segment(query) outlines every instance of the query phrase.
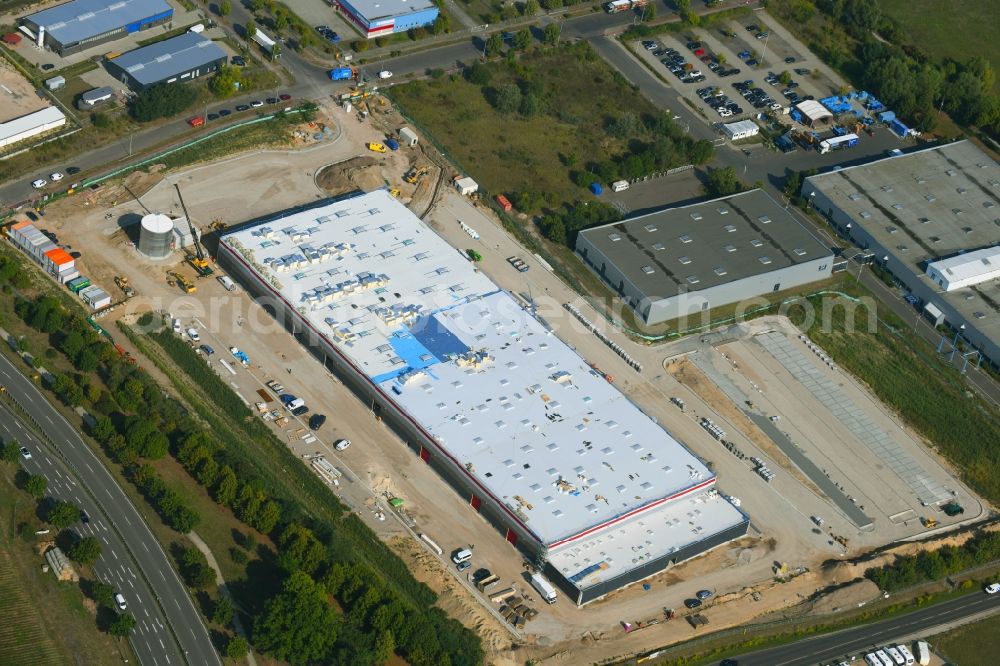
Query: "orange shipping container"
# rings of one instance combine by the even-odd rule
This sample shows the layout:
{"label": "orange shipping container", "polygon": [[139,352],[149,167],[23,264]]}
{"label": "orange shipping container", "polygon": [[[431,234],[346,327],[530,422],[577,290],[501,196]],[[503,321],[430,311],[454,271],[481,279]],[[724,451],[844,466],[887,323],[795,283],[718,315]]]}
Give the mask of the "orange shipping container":
{"label": "orange shipping container", "polygon": [[502,208],[504,212],[511,212],[512,208],[512,204],[504,195],[500,194],[495,197],[497,204]]}

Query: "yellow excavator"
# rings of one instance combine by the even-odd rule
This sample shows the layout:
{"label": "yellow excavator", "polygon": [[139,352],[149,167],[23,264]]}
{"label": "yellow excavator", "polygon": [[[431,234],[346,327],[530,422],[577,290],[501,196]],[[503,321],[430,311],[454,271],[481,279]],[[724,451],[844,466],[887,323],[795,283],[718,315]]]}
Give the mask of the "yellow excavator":
{"label": "yellow excavator", "polygon": [[194,293],[197,291],[197,287],[189,280],[179,273],[170,271],[168,274],[185,293]]}
{"label": "yellow excavator", "polygon": [[411,168],[404,176],[404,181],[410,184],[416,184],[422,177],[428,173],[430,167],[424,166]]}
{"label": "yellow excavator", "polygon": [[114,276],[114,281],[124,294],[126,298],[131,298],[134,294],[134,289],[130,285],[129,278],[122,276]]}

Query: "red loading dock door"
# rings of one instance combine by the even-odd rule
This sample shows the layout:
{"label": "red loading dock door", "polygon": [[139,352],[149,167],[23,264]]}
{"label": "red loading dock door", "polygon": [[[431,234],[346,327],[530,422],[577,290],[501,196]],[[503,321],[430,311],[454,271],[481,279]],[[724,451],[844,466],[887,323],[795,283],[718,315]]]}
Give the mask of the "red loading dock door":
{"label": "red loading dock door", "polygon": [[481,503],[481,499],[477,495],[473,494],[471,497],[470,502],[471,505],[477,512],[480,511]]}
{"label": "red loading dock door", "polygon": [[516,546],[518,540],[518,536],[516,532],[515,532],[510,528],[508,528],[506,534],[505,539],[513,545]]}
{"label": "red loading dock door", "polygon": [[430,457],[430,451],[421,445],[419,456],[423,461],[428,462]]}

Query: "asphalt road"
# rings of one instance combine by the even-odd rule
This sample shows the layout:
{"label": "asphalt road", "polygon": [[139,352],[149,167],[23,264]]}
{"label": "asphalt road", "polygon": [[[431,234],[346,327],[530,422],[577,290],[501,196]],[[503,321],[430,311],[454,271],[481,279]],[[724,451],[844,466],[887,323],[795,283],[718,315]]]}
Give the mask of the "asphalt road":
{"label": "asphalt road", "polygon": [[52,494],[76,503],[87,511],[92,520],[75,528],[86,536],[99,536],[103,542],[103,556],[97,573],[125,596],[129,612],[135,616],[138,626],[130,640],[143,665],[221,665],[220,659],[190,597],[163,550],[127,495],[78,433],[50,404],[34,384],[20,373],[6,357],[0,355],[0,382],[51,441],[58,443],[58,456],[12,419],[0,418],[5,437],[14,437],[35,452],[31,461],[21,460],[29,471],[47,474]]}
{"label": "asphalt road", "polygon": [[897,643],[914,637],[936,633],[936,629],[951,626],[978,614],[1000,611],[1000,595],[989,595],[979,592],[934,605],[901,616],[803,640],[779,647],[759,651],[736,657],[740,666],[813,666],[851,659],[851,655],[862,654],[861,661],[864,653],[891,643]]}

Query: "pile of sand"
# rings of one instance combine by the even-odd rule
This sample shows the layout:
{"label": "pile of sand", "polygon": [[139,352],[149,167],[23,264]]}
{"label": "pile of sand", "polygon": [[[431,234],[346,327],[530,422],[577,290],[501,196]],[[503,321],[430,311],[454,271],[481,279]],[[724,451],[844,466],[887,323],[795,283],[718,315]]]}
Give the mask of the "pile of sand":
{"label": "pile of sand", "polygon": [[376,159],[371,156],[359,156],[325,167],[317,173],[315,180],[318,186],[332,195],[337,195],[360,189],[367,192],[374,190],[384,185],[384,180]]}

